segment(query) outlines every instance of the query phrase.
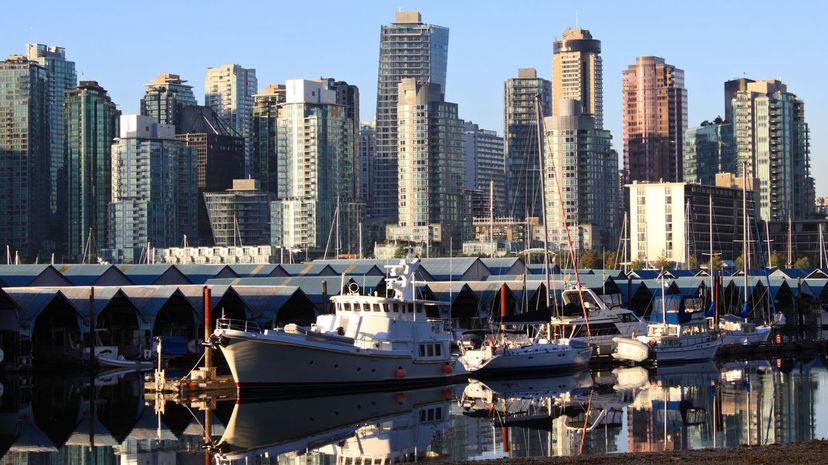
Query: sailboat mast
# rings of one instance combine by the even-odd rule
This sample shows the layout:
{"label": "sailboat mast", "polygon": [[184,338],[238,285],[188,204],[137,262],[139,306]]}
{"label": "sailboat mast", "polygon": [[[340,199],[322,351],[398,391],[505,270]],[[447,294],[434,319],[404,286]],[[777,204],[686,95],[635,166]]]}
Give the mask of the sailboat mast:
{"label": "sailboat mast", "polygon": [[709,263],[710,285],[710,291],[712,292],[714,285],[714,277],[713,264],[714,260],[713,251],[713,217],[712,196],[712,192],[709,196]]}
{"label": "sailboat mast", "polygon": [[748,276],[747,255],[748,251],[747,246],[747,221],[746,196],[747,162],[743,162],[742,196],[743,216],[743,278],[745,298],[745,304],[748,300]]}
{"label": "sailboat mast", "polygon": [[491,257],[493,258],[495,255],[496,247],[494,247],[493,233],[494,221],[494,208],[493,204],[494,196],[493,183],[493,179],[490,179],[490,186],[489,199],[490,203],[489,207],[490,224],[489,237],[490,247],[492,247]]}
{"label": "sailboat mast", "polygon": [[792,221],[789,215],[788,222],[788,230],[787,253],[787,268],[793,268],[792,249]]}
{"label": "sailboat mast", "polygon": [[545,173],[543,159],[544,157],[542,141],[543,123],[543,112],[541,106],[541,96],[537,93],[536,98],[537,138],[538,146],[538,167],[540,175],[542,206],[541,210],[542,214],[543,230],[543,236],[544,270],[546,286],[546,307],[549,308],[550,304],[550,296],[551,290],[550,283],[548,251],[548,226],[546,206]]}

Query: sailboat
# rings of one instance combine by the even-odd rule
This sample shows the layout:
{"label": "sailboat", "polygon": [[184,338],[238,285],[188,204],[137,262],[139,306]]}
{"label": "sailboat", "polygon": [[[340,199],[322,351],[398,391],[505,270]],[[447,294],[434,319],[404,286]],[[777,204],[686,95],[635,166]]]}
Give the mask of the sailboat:
{"label": "sailboat", "polygon": [[705,317],[702,305],[686,305],[686,300],[679,296],[668,296],[665,292],[665,282],[662,274],[661,298],[655,301],[661,308],[661,312],[653,314],[647,329],[647,334],[634,338],[618,337],[614,338],[615,348],[612,355],[616,360],[638,362],[664,363],[709,360],[714,357],[722,343],[717,332],[711,330],[711,320]]}
{"label": "sailboat", "polygon": [[[542,326],[537,329],[533,338],[520,334],[508,334],[503,332],[486,339],[480,347],[468,349],[461,345],[461,355],[459,360],[468,371],[479,372],[495,372],[566,369],[580,368],[588,364],[593,352],[593,346],[587,341],[579,339],[562,340],[552,338],[551,326],[546,329]],[[544,255],[547,308],[550,308],[550,287],[548,241],[548,232],[545,202],[545,173],[541,178],[541,189],[543,201],[542,216],[544,236]],[[542,174],[544,169],[541,134],[543,118],[538,95],[536,105],[539,166]],[[589,334],[588,317],[584,306],[583,297],[576,267],[575,273],[580,301]],[[565,223],[564,228],[569,233]],[[564,215],[563,222],[567,223]],[[575,262],[573,253],[573,267]]]}

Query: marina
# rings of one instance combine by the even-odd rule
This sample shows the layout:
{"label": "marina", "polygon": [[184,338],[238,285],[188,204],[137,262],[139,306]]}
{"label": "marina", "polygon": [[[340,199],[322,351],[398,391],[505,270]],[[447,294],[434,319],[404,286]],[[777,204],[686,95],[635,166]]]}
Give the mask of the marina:
{"label": "marina", "polygon": [[322,395],[302,393],[235,399],[235,395],[197,398],[143,397],[144,376],[136,372],[107,372],[58,376],[3,374],[2,379],[2,464],[62,459],[67,463],[120,460],[182,464],[205,460],[217,464],[263,463],[295,463],[352,464],[378,460],[396,463],[429,460],[453,462],[509,458],[532,458],[729,448],[805,442],[828,435],[828,376],[824,356],[685,364],[658,368],[620,367],[609,370],[583,371],[561,376],[479,380],[422,388]]}

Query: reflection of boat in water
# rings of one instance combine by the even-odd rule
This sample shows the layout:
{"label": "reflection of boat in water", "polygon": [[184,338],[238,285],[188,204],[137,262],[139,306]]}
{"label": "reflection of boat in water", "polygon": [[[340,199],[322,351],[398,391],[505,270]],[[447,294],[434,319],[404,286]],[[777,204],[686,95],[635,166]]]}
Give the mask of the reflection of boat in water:
{"label": "reflection of boat in water", "polygon": [[582,371],[566,376],[539,378],[525,378],[506,380],[470,380],[459,399],[459,404],[465,416],[480,417],[490,417],[494,423],[500,426],[520,426],[532,428],[549,428],[550,420],[561,414],[561,409],[555,408],[558,397],[573,391],[586,390],[594,386],[590,372]]}
{"label": "reflection of boat in water", "polygon": [[386,283],[393,293],[392,297],[359,295],[355,291],[330,298],[336,313],[320,315],[310,329],[291,324],[282,329],[258,331],[246,323],[221,319],[210,340],[221,349],[239,389],[285,387],[297,389],[321,386],[328,392],[333,385],[357,386],[366,388],[448,382],[464,370],[450,358],[454,337],[443,321],[427,319],[425,306],[438,303],[418,300],[415,294],[415,275],[420,261],[412,260],[390,268],[392,277]]}
{"label": "reflection of boat in water", "polygon": [[[412,446],[424,453],[436,430],[449,427],[449,403],[454,397],[454,389],[450,386],[395,392],[376,392],[312,398],[270,400],[259,402],[243,402],[235,404],[224,433],[217,445],[219,463],[246,461],[255,456],[269,456],[321,448],[329,444],[342,442],[341,446],[326,448],[321,452],[335,454],[342,457],[353,456],[353,451],[370,444],[373,453],[389,458],[398,453],[405,454]],[[426,444],[416,444],[428,438]]]}

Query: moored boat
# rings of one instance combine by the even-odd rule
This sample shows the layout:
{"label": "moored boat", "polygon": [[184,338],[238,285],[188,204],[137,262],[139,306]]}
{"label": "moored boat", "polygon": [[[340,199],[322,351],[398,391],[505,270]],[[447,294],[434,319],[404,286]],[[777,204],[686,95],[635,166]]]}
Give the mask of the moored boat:
{"label": "moored boat", "polygon": [[450,351],[453,340],[452,332],[444,321],[427,319],[425,306],[440,304],[416,299],[415,275],[420,260],[404,261],[390,268],[390,278],[387,282],[389,296],[359,295],[354,288],[348,293],[330,298],[336,313],[317,316],[316,323],[307,328],[290,323],[283,328],[260,330],[250,323],[221,319],[211,337],[211,342],[222,350],[238,388],[320,388],[328,390],[336,386],[372,388],[373,387],[444,383],[464,373],[463,367],[452,360]]}

